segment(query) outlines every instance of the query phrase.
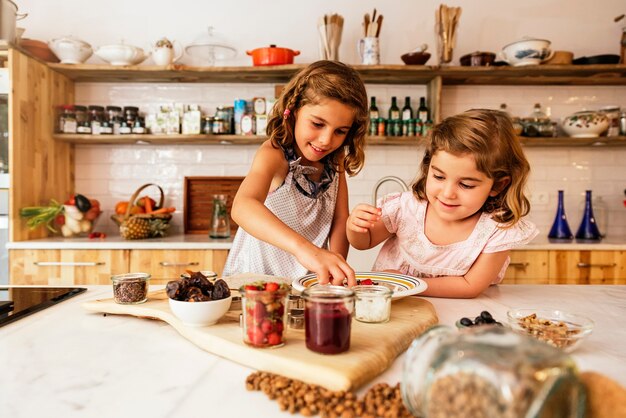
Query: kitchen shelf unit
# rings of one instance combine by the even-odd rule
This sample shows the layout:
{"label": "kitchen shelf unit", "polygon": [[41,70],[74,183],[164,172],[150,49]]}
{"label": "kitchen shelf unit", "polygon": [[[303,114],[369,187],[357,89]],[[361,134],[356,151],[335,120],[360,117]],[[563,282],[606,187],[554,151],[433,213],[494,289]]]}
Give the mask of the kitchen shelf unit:
{"label": "kitchen shelf unit", "polygon": [[[251,135],[247,136],[241,135],[210,135],[204,134],[194,135],[172,134],[168,135],[152,134],[106,135],[74,134],[66,134],[54,133],[53,138],[57,141],[85,145],[174,145],[187,144],[204,145],[208,144],[219,145],[257,145],[267,140],[267,136]],[[579,138],[563,137],[518,137],[524,147],[558,147],[562,146],[575,147],[600,146],[626,146],[626,136],[618,136],[614,137]],[[423,137],[418,137],[366,136],[367,145],[394,146],[412,145],[419,146],[426,144]]]}

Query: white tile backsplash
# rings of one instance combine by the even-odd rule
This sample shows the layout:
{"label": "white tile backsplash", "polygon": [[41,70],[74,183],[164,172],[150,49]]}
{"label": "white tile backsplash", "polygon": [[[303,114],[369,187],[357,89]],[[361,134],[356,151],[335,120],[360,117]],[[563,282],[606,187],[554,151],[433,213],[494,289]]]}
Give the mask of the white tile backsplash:
{"label": "white tile backsplash", "polygon": [[[76,190],[101,201],[105,210],[97,225],[100,230],[111,232],[117,230],[110,218],[116,201],[128,199],[135,189],[145,183],[154,182],[163,187],[167,204],[178,207],[173,223],[176,229],[182,230],[183,180],[185,176],[246,176],[258,145],[101,145],[97,146],[79,145],[76,149]],[[556,209],[557,189],[565,190],[565,206],[571,229],[575,232],[581,220],[585,190],[589,189],[605,203],[598,203],[596,217],[605,217],[610,237],[626,240],[626,209],[623,204],[626,185],[626,147],[576,147],[564,146],[556,148],[524,148],[532,170],[527,188],[535,194],[547,195],[546,203],[533,203],[530,218],[545,235],[549,231]],[[445,86],[442,95],[442,113],[444,117],[472,108],[499,108],[501,103],[507,103],[511,115],[527,116],[536,102],[549,106],[552,118],[556,120],[576,111],[613,104],[626,108],[626,87],[614,86]],[[77,103],[95,104],[138,105],[142,109],[155,103],[170,102],[199,103],[204,112],[212,113],[216,106],[231,103],[236,98],[269,97],[273,95],[273,85],[246,84],[169,84],[149,83],[125,84],[103,83],[79,83],[76,91]],[[374,184],[382,177],[395,174],[409,184],[415,179],[424,148],[409,146],[369,146],[366,151],[366,166],[356,177],[348,179],[351,208],[361,202],[370,202]],[[414,109],[426,92],[426,86],[368,85],[368,94],[376,97],[381,116],[387,114],[391,96],[396,95],[401,108],[406,96],[411,96]],[[395,184],[387,184],[380,188],[380,194],[400,190]]]}

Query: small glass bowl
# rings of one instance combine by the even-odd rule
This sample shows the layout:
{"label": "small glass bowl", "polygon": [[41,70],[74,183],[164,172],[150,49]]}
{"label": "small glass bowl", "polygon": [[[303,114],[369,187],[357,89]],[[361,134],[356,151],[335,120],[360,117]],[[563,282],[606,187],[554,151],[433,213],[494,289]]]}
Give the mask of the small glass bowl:
{"label": "small glass bowl", "polygon": [[114,301],[119,304],[139,304],[147,301],[148,288],[151,275],[147,273],[128,273],[111,276],[113,288]]}
{"label": "small glass bowl", "polygon": [[355,293],[355,319],[360,322],[371,323],[381,323],[388,322],[390,318],[391,307],[391,303],[393,292],[388,287],[379,285],[358,285],[351,288]]}
{"label": "small glass bowl", "polygon": [[507,312],[507,319],[509,324],[514,331],[532,336],[551,345],[562,349],[568,353],[574,351],[587,336],[591,334],[595,323],[590,319],[586,317],[557,310],[525,309],[515,309]]}

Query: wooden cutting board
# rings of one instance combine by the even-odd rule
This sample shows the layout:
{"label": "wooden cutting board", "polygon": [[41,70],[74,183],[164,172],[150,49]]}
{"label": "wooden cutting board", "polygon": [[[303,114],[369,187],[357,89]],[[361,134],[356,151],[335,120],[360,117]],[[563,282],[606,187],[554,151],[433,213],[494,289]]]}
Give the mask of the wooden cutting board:
{"label": "wooden cutting board", "polygon": [[382,324],[367,324],[352,320],[351,346],[348,352],[336,355],[322,355],[308,350],[305,345],[304,330],[287,329],[285,346],[271,349],[258,349],[247,346],[242,339],[242,330],[239,325],[239,311],[232,310],[216,324],[212,326],[197,328],[185,326],[170,310],[167,296],[164,290],[149,293],[148,302],[138,305],[123,305],[115,303],[113,299],[104,299],[85,302],[82,306],[89,311],[113,314],[123,314],[162,320],[174,327],[180,334],[204,350],[252,368],[323,386],[331,390],[348,390],[355,389],[371,380],[389,367],[397,356],[407,349],[413,339],[438,322],[435,310],[430,302],[416,297],[408,297],[393,302],[390,322]]}

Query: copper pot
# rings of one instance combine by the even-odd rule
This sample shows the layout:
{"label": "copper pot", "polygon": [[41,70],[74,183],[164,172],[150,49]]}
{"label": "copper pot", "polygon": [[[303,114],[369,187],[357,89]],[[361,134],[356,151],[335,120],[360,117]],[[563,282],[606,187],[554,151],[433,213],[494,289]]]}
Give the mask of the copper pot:
{"label": "copper pot", "polygon": [[246,54],[252,56],[254,66],[273,65],[281,65],[292,64],[295,56],[299,55],[301,51],[296,51],[291,49],[276,47],[276,45],[271,45],[268,47],[258,48],[251,51],[246,51]]}

